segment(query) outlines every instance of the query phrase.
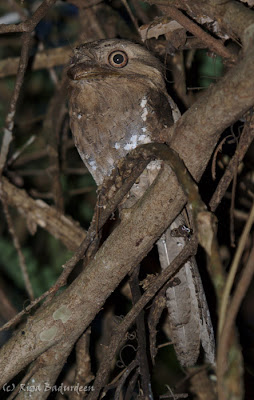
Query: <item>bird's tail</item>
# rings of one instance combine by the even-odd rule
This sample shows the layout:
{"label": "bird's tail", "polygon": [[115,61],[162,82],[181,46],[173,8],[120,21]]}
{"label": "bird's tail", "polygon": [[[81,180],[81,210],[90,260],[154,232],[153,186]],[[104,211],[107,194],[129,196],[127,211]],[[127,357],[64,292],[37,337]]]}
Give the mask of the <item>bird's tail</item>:
{"label": "bird's tail", "polygon": [[[200,353],[200,344],[203,347],[205,359],[208,363],[214,364],[215,354],[214,335],[209,311],[204,291],[196,262],[194,257],[193,257],[185,263],[174,276],[166,292],[166,301],[168,312],[167,324],[170,338],[172,340],[177,357],[182,366],[190,366],[195,364]],[[174,259],[180,252],[188,238],[179,235],[173,236],[171,230],[185,229],[185,221],[184,216],[180,214],[157,242],[160,261],[162,269],[167,268]]]}

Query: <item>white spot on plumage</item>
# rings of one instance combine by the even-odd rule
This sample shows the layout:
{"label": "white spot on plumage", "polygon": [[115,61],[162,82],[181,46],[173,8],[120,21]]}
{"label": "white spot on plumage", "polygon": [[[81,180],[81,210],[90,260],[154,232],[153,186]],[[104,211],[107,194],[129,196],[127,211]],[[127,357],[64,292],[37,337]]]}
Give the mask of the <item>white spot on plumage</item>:
{"label": "white spot on plumage", "polygon": [[145,96],[144,96],[141,101],[140,105],[143,109],[146,105],[147,103],[147,100]]}
{"label": "white spot on plumage", "polygon": [[136,148],[138,144],[138,135],[134,134],[136,135],[132,135],[129,142],[124,146],[124,149],[127,150],[131,150]]}
{"label": "white spot on plumage", "polygon": [[147,169],[152,171],[156,170],[160,170],[161,166],[161,161],[157,160],[153,161],[152,161],[148,164]]}
{"label": "white spot on plumage", "polygon": [[144,143],[142,144],[150,143],[151,141],[149,136],[142,134],[144,135],[140,135],[138,139],[138,141]]}
{"label": "white spot on plumage", "polygon": [[141,118],[144,120],[142,121],[146,121],[146,117],[147,119],[148,112],[147,108],[144,108],[143,112],[142,113]]}
{"label": "white spot on plumage", "polygon": [[129,143],[127,143],[124,147],[124,149],[128,151],[129,150],[131,150],[135,148],[134,146],[133,148],[133,145]]}
{"label": "white spot on plumage", "polygon": [[[128,142],[124,144],[124,142],[121,146],[121,143],[117,142],[114,144],[114,148],[117,150],[121,149],[122,146],[124,148],[122,149],[129,151],[134,149],[140,144],[150,143],[151,141],[150,137],[148,135],[144,134],[139,135],[135,134],[133,135],[132,135]],[[145,127],[140,129],[142,129],[142,132],[146,132],[147,129]]]}
{"label": "white spot on plumage", "polygon": [[78,118],[79,120],[83,117],[82,116],[81,114],[78,114]]}
{"label": "white spot on plumage", "polygon": [[145,121],[146,121],[147,115],[148,115],[148,111],[146,107],[147,101],[147,100],[146,96],[144,96],[141,101],[140,104],[140,105],[143,110],[142,114],[141,115],[142,120]]}
{"label": "white spot on plumage", "polygon": [[96,161],[94,160],[90,160],[92,161],[88,161],[89,164],[93,171],[94,169],[94,172],[97,168]]}

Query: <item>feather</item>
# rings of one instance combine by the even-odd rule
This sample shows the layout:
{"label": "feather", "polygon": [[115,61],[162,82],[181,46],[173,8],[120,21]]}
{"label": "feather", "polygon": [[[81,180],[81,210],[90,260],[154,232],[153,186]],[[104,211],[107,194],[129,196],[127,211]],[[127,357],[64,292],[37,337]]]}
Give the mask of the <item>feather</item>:
{"label": "feather", "polygon": [[198,288],[197,293],[200,311],[200,338],[202,346],[204,351],[205,357],[205,361],[213,365],[215,364],[215,344],[213,328],[210,315],[209,309],[207,303],[205,294],[200,276],[196,262],[194,256],[191,261],[192,261],[193,268],[196,288]]}
{"label": "feather", "polygon": [[[208,308],[201,280],[195,259],[193,258],[186,262],[174,276],[171,281],[171,283],[166,292],[166,302],[168,310],[168,320],[170,336],[173,342],[177,357],[182,366],[190,366],[195,364],[198,358],[200,350],[200,342],[205,352],[205,360],[214,364],[214,340],[212,327]],[[157,243],[161,267],[163,269],[167,268],[177,255],[178,255],[185,244],[185,237],[172,237],[171,230],[176,229],[181,225],[185,223],[183,215],[181,213],[162,236]]]}

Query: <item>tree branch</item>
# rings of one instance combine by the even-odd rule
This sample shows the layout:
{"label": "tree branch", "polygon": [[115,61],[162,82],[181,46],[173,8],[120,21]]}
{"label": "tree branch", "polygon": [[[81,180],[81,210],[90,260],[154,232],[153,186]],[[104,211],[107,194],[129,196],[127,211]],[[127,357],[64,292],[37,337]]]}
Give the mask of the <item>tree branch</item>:
{"label": "tree branch", "polygon": [[2,179],[2,189],[0,189],[0,197],[3,195],[2,190],[6,198],[7,203],[12,206],[17,208],[20,214],[27,218],[28,227],[31,233],[36,233],[37,225],[46,230],[56,238],[62,241],[62,242],[70,251],[75,251],[87,234],[79,225],[79,224],[70,217],[65,216],[53,207],[41,200],[34,200],[27,194],[25,190],[19,189],[12,184],[4,177]]}
{"label": "tree branch", "polygon": [[[212,21],[216,20],[220,26],[221,30],[226,32],[234,38],[240,38],[244,44],[254,35],[250,33],[249,29],[253,31],[254,27],[254,15],[253,11],[239,2],[235,1],[207,0],[208,1],[198,0],[192,0],[191,2],[188,0],[174,0],[174,5],[185,10],[189,15],[195,19],[203,17],[205,15],[210,17]],[[173,4],[168,0],[148,0],[149,3],[168,6]]]}
{"label": "tree branch", "polygon": [[9,107],[8,113],[5,120],[4,133],[1,150],[0,157],[0,177],[1,177],[5,165],[9,150],[10,145],[13,138],[14,116],[15,118],[17,102],[19,97],[21,88],[23,83],[24,77],[28,62],[30,46],[32,37],[30,33],[24,33],[22,36],[23,41],[20,60],[19,61],[19,65],[14,90],[11,99]]}
{"label": "tree branch", "polygon": [[210,209],[214,212],[221,201],[240,163],[243,159],[250,145],[254,139],[254,116],[250,116],[250,121],[246,120],[236,151],[234,155],[230,161],[225,172],[218,185],[209,203]]}
{"label": "tree branch", "polygon": [[47,13],[50,7],[53,6],[56,1],[57,0],[44,0],[42,4],[40,5],[32,16],[32,17],[21,23],[16,25],[17,24],[4,25],[6,24],[0,24],[0,35],[1,33],[22,32],[32,32],[36,26],[40,21]]}
{"label": "tree branch", "polygon": [[[30,319],[23,335],[19,331],[0,351],[2,362],[0,369],[2,383],[7,381],[39,355],[52,346],[65,338],[71,341],[78,338],[83,331],[88,326],[107,298],[133,266],[138,264],[155,242],[169,225],[186,202],[185,197],[174,175],[165,168],[143,198],[139,202],[125,217],[121,223],[104,243],[83,273],[63,292],[45,307],[38,310],[34,316]],[[183,116],[171,129],[175,133],[172,144],[196,179],[200,178],[222,131],[254,104],[254,47],[242,59],[218,84],[210,88]],[[36,346],[31,345],[36,341]]]}
{"label": "tree branch", "polygon": [[[223,44],[220,40],[214,38],[210,34],[205,32],[198,24],[196,24],[187,17],[180,11],[176,7],[166,6],[159,7],[164,11],[164,13],[168,15],[175,20],[180,24],[188,31],[198,38],[211,50],[222,57],[228,59],[232,62],[236,61],[236,56],[229,51]],[[160,2],[156,2],[157,5]]]}
{"label": "tree branch", "polygon": [[[43,51],[36,53],[32,67],[32,70],[36,70],[46,68],[50,68],[61,65],[67,64],[72,54],[72,49],[69,44],[68,46],[59,47],[51,49],[47,49]],[[10,57],[12,58],[7,58],[0,61],[0,78],[2,78],[13,75],[17,73],[20,57]],[[74,42],[73,47],[77,46]]]}

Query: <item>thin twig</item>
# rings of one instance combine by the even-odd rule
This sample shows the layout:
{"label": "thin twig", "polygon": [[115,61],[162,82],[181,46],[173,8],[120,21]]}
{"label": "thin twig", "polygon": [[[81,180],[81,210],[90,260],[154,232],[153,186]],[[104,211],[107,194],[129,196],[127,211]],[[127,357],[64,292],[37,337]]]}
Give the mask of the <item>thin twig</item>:
{"label": "thin twig", "polygon": [[230,208],[230,238],[231,246],[234,247],[235,247],[235,235],[234,218],[235,200],[236,194],[237,176],[237,167],[234,171],[233,177],[232,190]]}
{"label": "thin twig", "polygon": [[139,36],[140,35],[139,28],[137,21],[137,20],[134,16],[128,3],[127,4],[127,0],[121,0],[121,1],[126,9],[127,13],[128,13],[130,18],[132,22],[135,27],[135,28],[137,32]]}
{"label": "thin twig", "polygon": [[115,393],[114,400],[118,400],[121,399],[121,394],[122,390],[127,378],[138,365],[138,361],[137,360],[133,360],[128,366],[125,370],[120,379]]}
{"label": "thin twig", "polygon": [[16,79],[14,91],[11,99],[8,113],[6,117],[4,129],[4,133],[0,157],[0,177],[1,177],[6,161],[8,155],[9,149],[10,144],[13,139],[14,116],[15,117],[17,101],[19,97],[21,88],[23,83],[24,77],[28,62],[30,46],[32,38],[31,33],[24,33],[22,36],[22,40],[23,44],[22,45],[21,54],[18,71]]}
{"label": "thin twig", "polygon": [[25,260],[25,258],[21,249],[20,243],[17,235],[15,231],[12,219],[8,209],[8,205],[7,203],[6,196],[2,195],[1,198],[2,203],[5,216],[8,226],[9,231],[12,237],[13,243],[18,255],[19,260],[19,264],[23,277],[27,293],[28,293],[30,300],[34,300],[34,295],[31,283],[29,277]]}
{"label": "thin twig", "polygon": [[86,235],[86,231],[81,228],[79,224],[70,217],[61,213],[54,207],[49,205],[40,199],[35,200],[29,196],[25,190],[18,188],[12,184],[4,177],[2,177],[2,184],[0,188],[0,197],[5,196],[7,197],[8,206],[9,205],[16,208],[21,215],[25,216],[28,228],[31,233],[34,234],[38,226],[46,230],[65,245],[70,251],[75,251]]}
{"label": "thin twig", "polygon": [[22,32],[32,32],[36,26],[47,13],[49,9],[56,1],[57,0],[44,0],[42,4],[40,5],[32,16],[32,17],[23,22],[19,24],[12,24],[8,25],[2,24],[0,26],[0,33]]}
{"label": "thin twig", "polygon": [[216,163],[218,152],[220,152],[221,151],[224,144],[229,137],[231,137],[231,135],[229,135],[224,138],[223,139],[217,146],[214,152],[214,154],[212,160],[212,168],[211,166],[212,174],[212,179],[215,180],[216,180]]}
{"label": "thin twig", "polygon": [[209,203],[210,209],[214,212],[221,201],[234,175],[236,169],[237,170],[239,163],[242,161],[245,154],[254,138],[254,116],[252,116],[250,120],[246,122],[237,147],[236,151],[234,155],[230,161],[225,172],[218,185]]}
{"label": "thin twig", "polygon": [[10,165],[18,159],[24,151],[25,150],[35,141],[36,137],[35,135],[31,135],[28,140],[12,155],[8,161],[8,165]]}
{"label": "thin twig", "polygon": [[[92,374],[91,367],[90,343],[91,331],[91,327],[89,327],[83,334],[79,339],[76,344],[75,352],[76,354],[76,362],[75,377],[74,379],[75,385],[82,385],[84,386],[94,379],[94,375]],[[80,392],[73,391],[69,393],[69,400],[81,400],[82,397]]]}
{"label": "thin twig", "polygon": [[137,0],[132,0],[131,2],[137,16],[139,20],[141,20],[143,24],[145,24],[149,23],[150,19],[148,15],[143,7],[142,3]]}
{"label": "thin twig", "polygon": [[234,257],[229,273],[223,293],[221,304],[219,323],[218,331],[220,336],[223,327],[228,317],[228,313],[227,309],[229,298],[239,263],[247,241],[249,233],[254,221],[254,202],[249,215],[249,217],[244,228]]}
{"label": "thin twig", "polygon": [[43,300],[49,295],[54,292],[55,292],[55,288],[53,285],[53,287],[48,290],[48,291],[44,293],[39,297],[33,301],[20,312],[17,314],[9,321],[0,328],[0,332],[1,332],[10,328],[18,323],[21,319],[24,314],[28,314],[30,310],[36,306],[39,302]]}
{"label": "thin twig", "polygon": [[254,272],[254,247],[252,247],[247,263],[243,270],[241,277],[238,282],[227,311],[227,317],[223,326],[219,337],[217,363],[217,371],[222,377],[226,371],[227,359],[228,352],[230,339],[232,332],[234,324],[240,305],[243,299],[252,280]]}
{"label": "thin twig", "polygon": [[138,379],[139,373],[139,372],[137,369],[131,378],[129,382],[128,386],[126,390],[125,396],[125,400],[132,400],[133,398],[134,389],[136,385]]}
{"label": "thin twig", "polygon": [[[137,359],[139,363],[141,387],[144,397],[148,399],[153,397],[151,389],[151,380],[148,365],[147,353],[146,334],[144,312],[144,310],[141,310],[136,319],[137,333],[138,346],[137,355]],[[141,293],[139,285],[139,266],[133,270],[130,279],[130,286],[133,300],[133,304],[137,303],[141,297]]]}

